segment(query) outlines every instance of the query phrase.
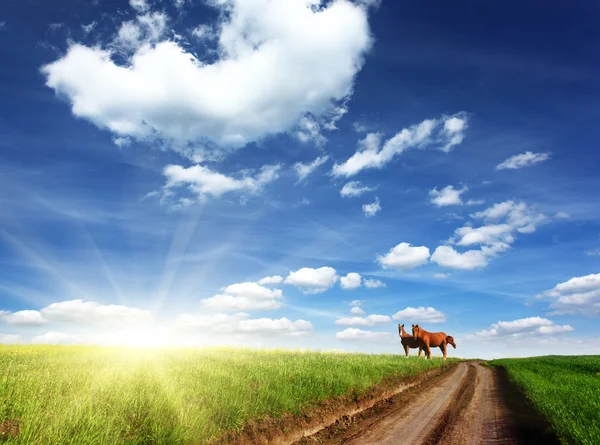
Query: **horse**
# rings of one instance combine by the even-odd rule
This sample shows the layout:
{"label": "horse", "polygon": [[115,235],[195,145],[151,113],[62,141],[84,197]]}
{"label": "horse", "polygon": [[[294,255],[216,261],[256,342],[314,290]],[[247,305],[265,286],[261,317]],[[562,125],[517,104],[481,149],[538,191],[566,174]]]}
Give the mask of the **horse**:
{"label": "horse", "polygon": [[431,347],[439,347],[443,354],[443,359],[446,360],[446,356],[447,344],[451,344],[456,349],[456,345],[452,336],[448,336],[443,332],[432,333],[423,329],[417,324],[412,324],[412,331],[413,337],[420,339],[424,343],[426,355],[427,358],[431,358]]}
{"label": "horse", "polygon": [[404,324],[398,324],[398,329],[402,344],[405,351],[406,357],[408,357],[411,348],[413,349],[417,348],[419,349],[418,353],[418,357],[421,358],[421,352],[425,350],[423,342],[416,338],[406,333],[404,329]]}

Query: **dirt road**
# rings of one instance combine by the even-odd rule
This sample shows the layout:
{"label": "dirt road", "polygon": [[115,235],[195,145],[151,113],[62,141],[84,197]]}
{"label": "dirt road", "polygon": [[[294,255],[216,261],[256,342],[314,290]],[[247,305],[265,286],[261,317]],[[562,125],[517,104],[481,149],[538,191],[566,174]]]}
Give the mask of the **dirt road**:
{"label": "dirt road", "polygon": [[387,400],[384,404],[374,408],[360,418],[335,427],[312,438],[313,443],[365,445],[379,444],[386,445],[429,445],[436,444],[459,445],[501,445],[530,443],[543,444],[557,444],[556,439],[547,431],[548,426],[535,412],[518,392],[510,388],[497,372],[476,362],[462,362],[442,378],[431,381],[409,394]]}

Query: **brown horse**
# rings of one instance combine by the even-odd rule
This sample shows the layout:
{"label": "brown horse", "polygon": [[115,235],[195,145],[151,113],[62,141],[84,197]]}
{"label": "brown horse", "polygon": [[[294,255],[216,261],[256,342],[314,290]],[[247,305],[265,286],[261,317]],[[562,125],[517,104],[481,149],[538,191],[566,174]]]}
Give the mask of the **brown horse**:
{"label": "brown horse", "polygon": [[425,350],[424,343],[420,340],[406,333],[404,329],[404,324],[398,324],[398,329],[402,344],[407,358],[411,349],[419,348],[418,357],[421,358],[421,352]]}
{"label": "brown horse", "polygon": [[451,344],[455,349],[456,347],[453,337],[447,335],[443,332],[432,333],[422,329],[418,324],[412,326],[412,331],[413,337],[417,338],[423,342],[425,347],[426,357],[431,359],[431,347],[439,347],[443,354],[443,359],[446,359],[447,344]]}

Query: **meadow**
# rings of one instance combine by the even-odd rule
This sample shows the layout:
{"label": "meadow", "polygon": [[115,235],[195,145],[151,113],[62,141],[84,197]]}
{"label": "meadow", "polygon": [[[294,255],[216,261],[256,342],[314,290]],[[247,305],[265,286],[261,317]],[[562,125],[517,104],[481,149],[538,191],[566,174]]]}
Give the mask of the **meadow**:
{"label": "meadow", "polygon": [[540,413],[549,420],[560,439],[565,443],[576,443],[584,445],[600,445],[600,356],[547,356],[521,359],[504,359],[489,361],[490,365],[503,367],[508,371],[509,377],[523,391]]}
{"label": "meadow", "polygon": [[194,444],[210,442],[229,432],[238,432],[250,421],[287,414],[304,414],[332,396],[359,395],[388,378],[407,378],[436,367],[445,366],[441,359],[425,360],[394,355],[345,354],[310,352],[245,350],[235,349],[157,349],[105,348],[86,346],[0,346],[0,441],[9,444]]}

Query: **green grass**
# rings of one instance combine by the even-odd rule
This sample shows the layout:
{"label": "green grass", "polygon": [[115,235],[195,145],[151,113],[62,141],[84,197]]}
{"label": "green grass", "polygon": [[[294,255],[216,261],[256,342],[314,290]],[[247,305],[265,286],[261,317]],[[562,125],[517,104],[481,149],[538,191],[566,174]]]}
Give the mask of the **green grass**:
{"label": "green grass", "polygon": [[325,399],[348,394],[357,395],[390,376],[408,377],[443,364],[440,359],[427,360],[391,355],[344,354],[226,349],[164,349],[150,350],[107,348],[83,346],[0,346],[0,433],[18,425],[18,435],[4,434],[4,444],[199,444],[215,439],[231,431],[240,431],[247,422],[268,416],[276,417],[286,413],[301,414]]}
{"label": "green grass", "polygon": [[535,406],[551,423],[560,439],[564,442],[591,445],[600,444],[600,356],[548,356],[520,359],[504,359],[489,361],[491,365],[504,367],[508,372],[509,376],[525,393]]}

